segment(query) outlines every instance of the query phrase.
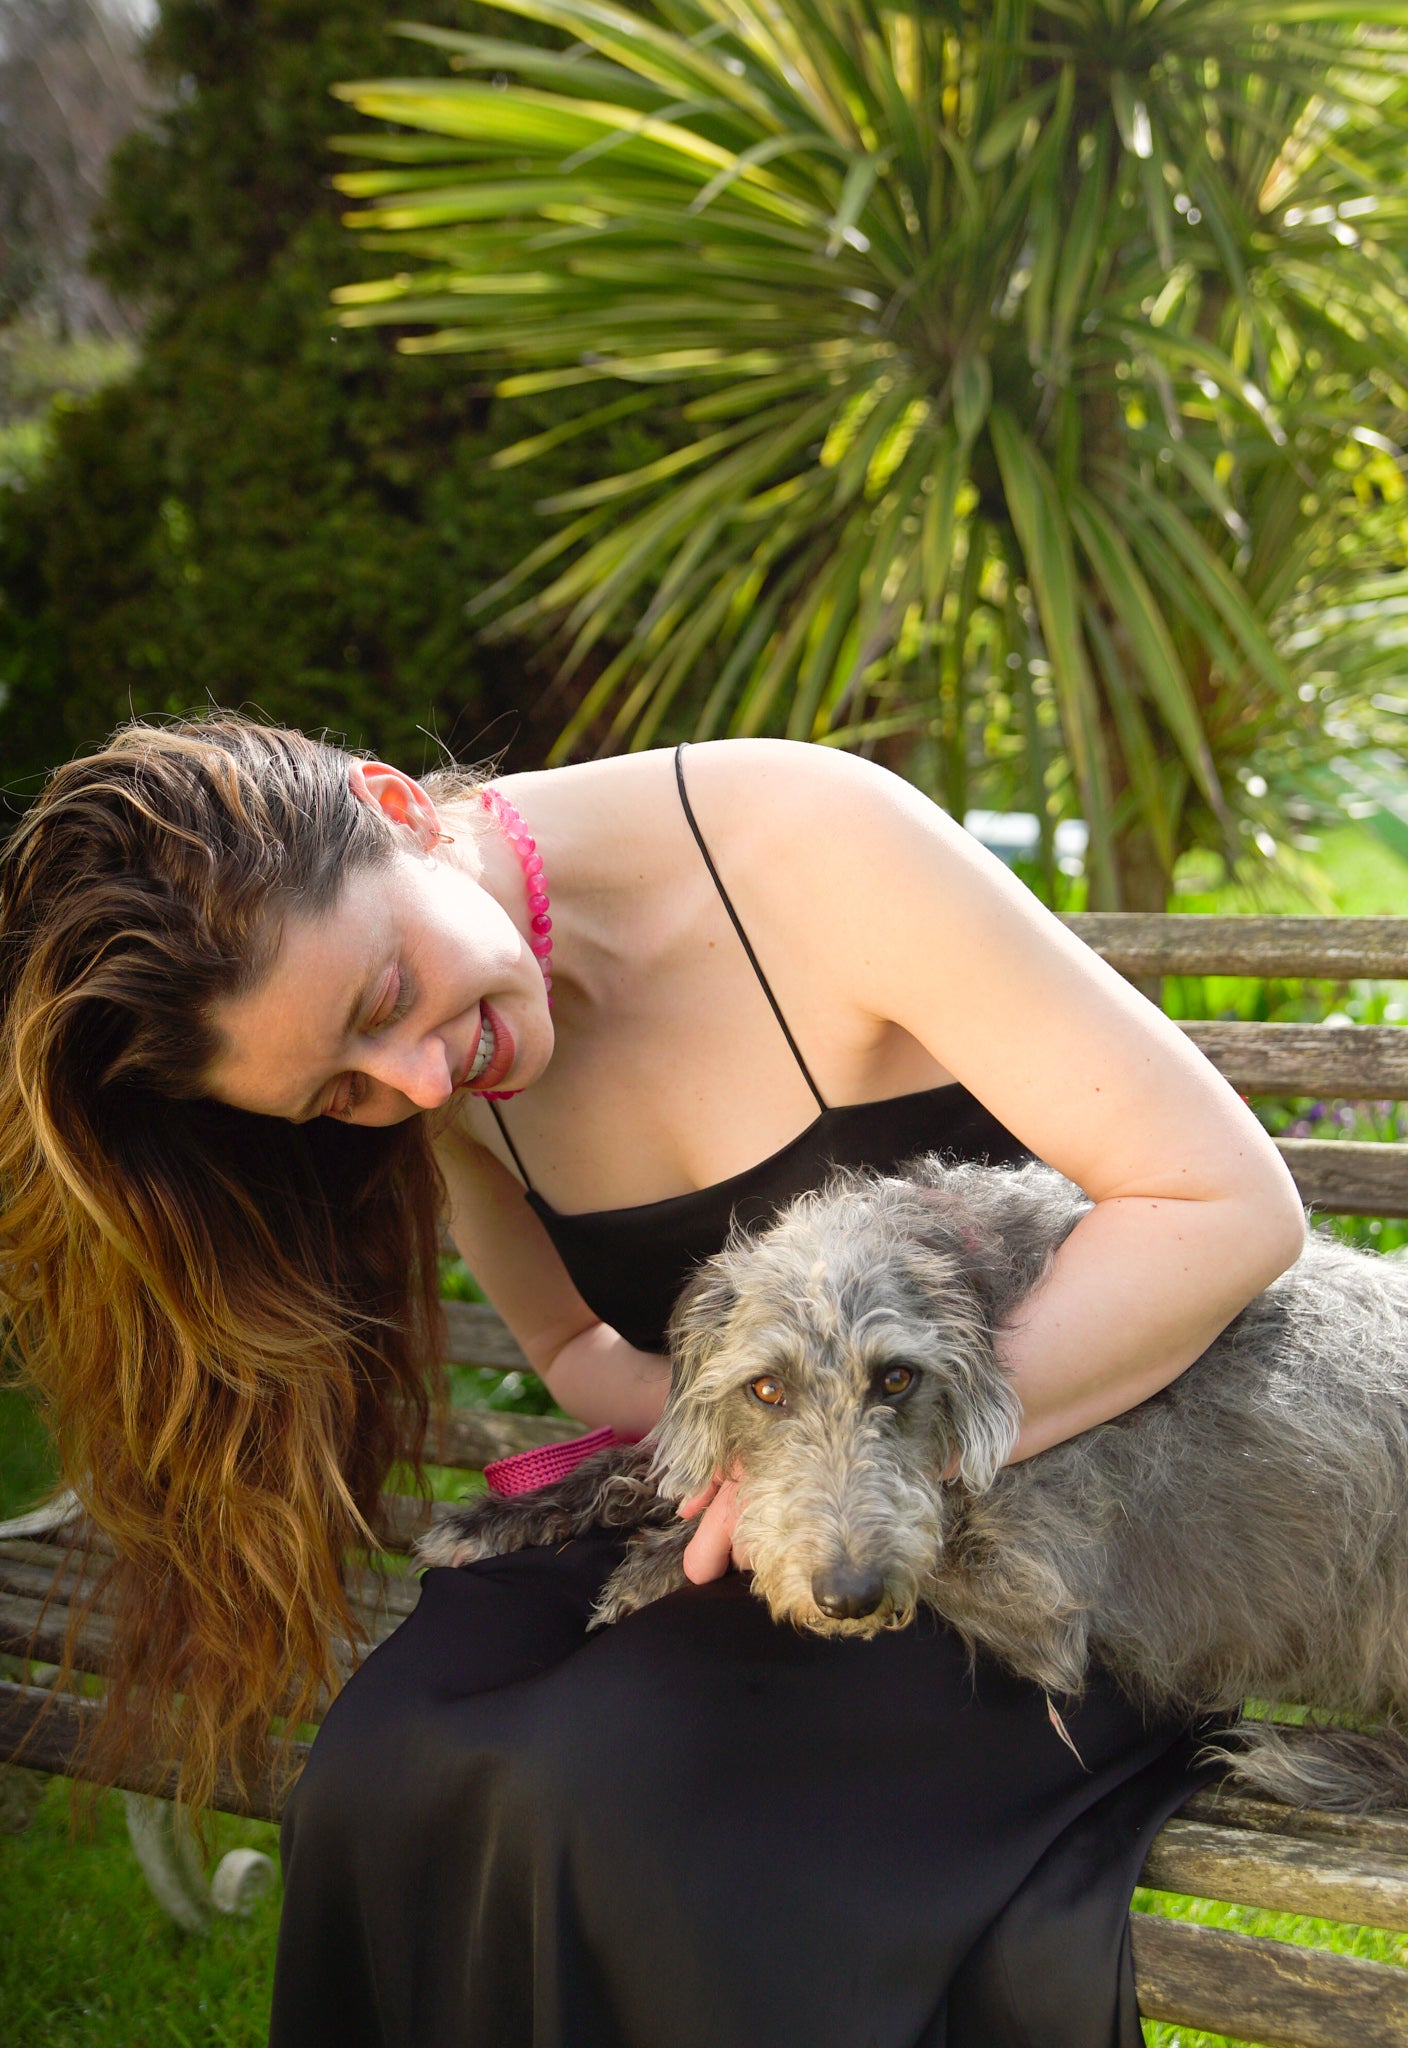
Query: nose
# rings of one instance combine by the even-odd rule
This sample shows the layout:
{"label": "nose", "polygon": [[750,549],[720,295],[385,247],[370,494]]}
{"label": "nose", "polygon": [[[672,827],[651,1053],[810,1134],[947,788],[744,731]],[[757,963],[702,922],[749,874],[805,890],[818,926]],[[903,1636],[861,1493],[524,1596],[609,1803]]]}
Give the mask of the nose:
{"label": "nose", "polygon": [[884,1583],[882,1573],[873,1567],[856,1565],[847,1559],[840,1563],[823,1568],[815,1573],[812,1580],[812,1593],[818,1607],[823,1614],[832,1619],[857,1619],[874,1613],[883,1599]]}
{"label": "nose", "polygon": [[412,1044],[385,1044],[368,1053],[364,1061],[364,1070],[370,1078],[398,1091],[420,1109],[440,1108],[453,1094],[453,1080],[448,1053],[442,1039],[428,1037]]}

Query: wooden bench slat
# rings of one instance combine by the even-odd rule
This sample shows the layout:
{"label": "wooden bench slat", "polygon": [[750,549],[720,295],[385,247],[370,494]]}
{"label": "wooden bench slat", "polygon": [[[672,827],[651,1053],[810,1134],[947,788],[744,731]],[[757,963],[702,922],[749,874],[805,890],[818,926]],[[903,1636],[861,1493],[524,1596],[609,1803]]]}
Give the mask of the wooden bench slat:
{"label": "wooden bench slat", "polygon": [[1349,1853],[1401,1859],[1408,1868],[1408,1813],[1394,1812],[1367,1814],[1340,1813],[1306,1808],[1290,1808],[1274,1800],[1219,1784],[1195,1793],[1180,1810],[1180,1817],[1224,1826],[1339,1844]]}
{"label": "wooden bench slat", "polygon": [[447,1328],[446,1356],[449,1363],[503,1370],[531,1371],[523,1352],[493,1308],[487,1304],[447,1300],[442,1302]]}
{"label": "wooden bench slat", "polygon": [[[53,1695],[47,1689],[0,1680],[0,1755],[12,1756],[25,1767],[64,1776],[78,1775],[78,1752],[99,1710],[97,1703],[65,1695]],[[279,1819],[290,1778],[266,1776],[251,1781],[242,1793],[226,1773],[217,1783],[213,1806],[218,1810],[271,1821]],[[119,1781],[122,1788],[171,1798],[174,1793],[177,1773],[174,1765],[155,1762],[133,1766]],[[291,1776],[306,1762],[311,1744],[294,1741],[287,1750]]]}
{"label": "wooden bench slat", "polygon": [[1252,1094],[1355,1100],[1408,1099],[1408,1029],[1396,1026],[1330,1026],[1315,1024],[1188,1020],[1179,1027],[1233,1086]]}
{"label": "wooden bench slat", "polygon": [[[83,1583],[81,1560],[67,1555],[64,1546],[16,1541],[0,1542],[0,1592],[17,1594],[41,1601],[47,1598],[68,1604]],[[419,1598],[419,1582],[413,1575],[349,1566],[344,1580],[354,1609],[371,1614],[386,1612],[403,1617],[411,1612]]]}
{"label": "wooden bench slat", "polygon": [[[70,1618],[68,1605],[7,1592],[0,1604],[0,1650],[9,1656],[51,1664],[62,1662]],[[106,1673],[112,1651],[112,1626],[109,1618],[96,1613],[86,1619],[79,1638],[78,1653],[79,1668],[86,1672]],[[0,1744],[0,1761],[6,1760]]]}
{"label": "wooden bench slat", "polygon": [[[64,1655],[72,1614],[72,1600],[81,1583],[72,1566],[55,1571],[56,1556],[47,1567],[10,1559],[7,1545],[0,1549],[0,1653],[57,1665]],[[384,1641],[411,1611],[419,1597],[418,1578],[358,1569],[348,1572],[349,1600],[366,1645]],[[112,1622],[99,1604],[85,1613],[76,1640],[75,1659],[78,1670],[104,1675],[111,1667]],[[353,1655],[350,1646],[343,1646],[343,1668],[350,1669]],[[0,1744],[0,1762],[6,1760]]]}
{"label": "wooden bench slat", "polygon": [[1146,976],[1183,975],[1308,978],[1333,980],[1408,978],[1408,917],[1220,916],[1150,913],[1067,913],[1062,921],[1088,945],[1123,973]]}
{"label": "wooden bench slat", "polygon": [[1284,1138],[1274,1141],[1290,1169],[1304,1203],[1334,1213],[1390,1217],[1408,1217],[1408,1144]]}
{"label": "wooden bench slat", "polygon": [[1146,2018],[1203,2028],[1266,2048],[1403,2048],[1408,2039],[1408,1969],[1142,1914],[1131,1915],[1131,1937],[1140,2009]]}
{"label": "wooden bench slat", "polygon": [[556,1416],[534,1416],[467,1407],[450,1409],[439,1421],[432,1417],[425,1454],[430,1462],[478,1472],[485,1464],[517,1452],[567,1440],[582,1433],[583,1424]]}
{"label": "wooden bench slat", "polygon": [[1408,1932],[1408,1864],[1381,1857],[1347,1856],[1342,1846],[1179,1817],[1167,1823],[1151,1847],[1140,1882],[1154,1889],[1353,1924]]}

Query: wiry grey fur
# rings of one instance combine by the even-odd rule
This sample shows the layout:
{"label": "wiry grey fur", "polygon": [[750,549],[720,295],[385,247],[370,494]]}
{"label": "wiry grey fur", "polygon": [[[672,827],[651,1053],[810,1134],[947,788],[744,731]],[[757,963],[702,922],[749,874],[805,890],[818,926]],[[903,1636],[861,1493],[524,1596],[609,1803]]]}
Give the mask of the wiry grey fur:
{"label": "wiry grey fur", "polygon": [[[1391,1728],[1408,1701],[1408,1261],[1358,1253],[1320,1235],[1169,1389],[1129,1413],[1017,1466],[1003,1466],[1018,1431],[1018,1404],[995,1359],[994,1342],[1089,1204],[1049,1168],[992,1169],[923,1159],[903,1179],[849,1174],[797,1202],[757,1237],[736,1236],[691,1284],[672,1322],[673,1389],[653,1443],[589,1460],[562,1485],[527,1497],[471,1504],[421,1543],[422,1561],[449,1565],[609,1524],[642,1529],[602,1596],[597,1619],[608,1622],[683,1584],[679,1558],[691,1532],[672,1510],[723,1468],[745,1473],[737,1535],[774,1617],[827,1633],[866,1634],[909,1622],[921,1602],[1050,1694],[1078,1696],[1093,1657],[1135,1696],[1159,1707],[1236,1708],[1250,1695],[1391,1723],[1376,1736],[1282,1739],[1259,1723],[1243,1723],[1233,1760],[1242,1776],[1289,1800],[1357,1806],[1408,1801],[1408,1745]],[[914,1374],[909,1392],[891,1399],[879,1380],[894,1365]],[[783,1404],[765,1406],[750,1389],[765,1374],[782,1383]],[[940,1477],[956,1454],[959,1481]]]}

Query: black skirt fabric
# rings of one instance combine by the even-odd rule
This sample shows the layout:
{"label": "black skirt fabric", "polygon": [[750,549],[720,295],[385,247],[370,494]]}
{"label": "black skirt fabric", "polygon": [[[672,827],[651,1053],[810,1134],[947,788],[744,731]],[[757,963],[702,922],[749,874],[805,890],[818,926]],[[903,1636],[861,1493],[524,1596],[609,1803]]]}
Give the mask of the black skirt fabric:
{"label": "black skirt fabric", "polygon": [[274,1996],[271,2048],[1140,2048],[1128,1950],[1127,1905],[1149,1838],[1195,1783],[1196,1732],[1148,1724],[1104,1681],[1062,1716],[1076,1755],[1056,1730],[1043,1694],[985,1663],[972,1671],[961,1643],[933,1619],[871,1641],[830,1641],[774,1625],[742,1574],[683,1592],[589,1637],[586,1617],[621,1543],[605,1536],[426,1575],[417,1611],[367,1662],[330,1711],[284,1821],[286,1897]]}

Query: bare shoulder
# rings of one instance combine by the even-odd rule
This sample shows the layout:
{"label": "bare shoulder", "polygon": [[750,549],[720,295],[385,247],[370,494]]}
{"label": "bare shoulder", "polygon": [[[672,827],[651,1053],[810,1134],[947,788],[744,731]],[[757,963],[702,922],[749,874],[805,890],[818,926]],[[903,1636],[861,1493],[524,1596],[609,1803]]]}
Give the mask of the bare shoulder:
{"label": "bare shoulder", "polygon": [[714,820],[737,833],[817,977],[824,976],[833,997],[909,1034],[1031,1148],[1099,1199],[1133,1193],[1201,1196],[1222,1191],[1244,1179],[1290,1188],[1269,1141],[1244,1106],[1169,1020],[1075,938],[1001,863],[921,792],[876,765],[820,747],[760,741],[700,750],[698,783]]}
{"label": "bare shoulder", "polygon": [[780,739],[742,738],[695,744],[685,754],[689,791],[699,790],[719,826],[761,825],[780,852],[794,851],[799,860],[816,856],[827,845],[851,859],[881,834],[883,849],[899,841],[941,857],[945,849],[956,857],[976,844],[942,809],[902,777],[870,761],[832,746]]}
{"label": "bare shoulder", "polygon": [[689,786],[722,848],[734,840],[746,854],[762,859],[792,895],[795,916],[822,920],[834,937],[838,918],[853,917],[868,929],[916,883],[923,889],[926,924],[976,893],[990,913],[995,896],[1010,917],[1060,946],[1073,945],[1056,919],[939,806],[897,774],[853,754],[817,744],[773,739],[733,739],[691,746],[686,757]]}
{"label": "bare shoulder", "polygon": [[708,790],[716,805],[749,804],[764,796],[794,817],[803,818],[818,806],[843,802],[848,797],[867,806],[891,804],[915,794],[903,780],[872,763],[840,749],[802,741],[758,737],[708,741],[691,744],[685,753],[685,770],[691,790],[697,785]]}

